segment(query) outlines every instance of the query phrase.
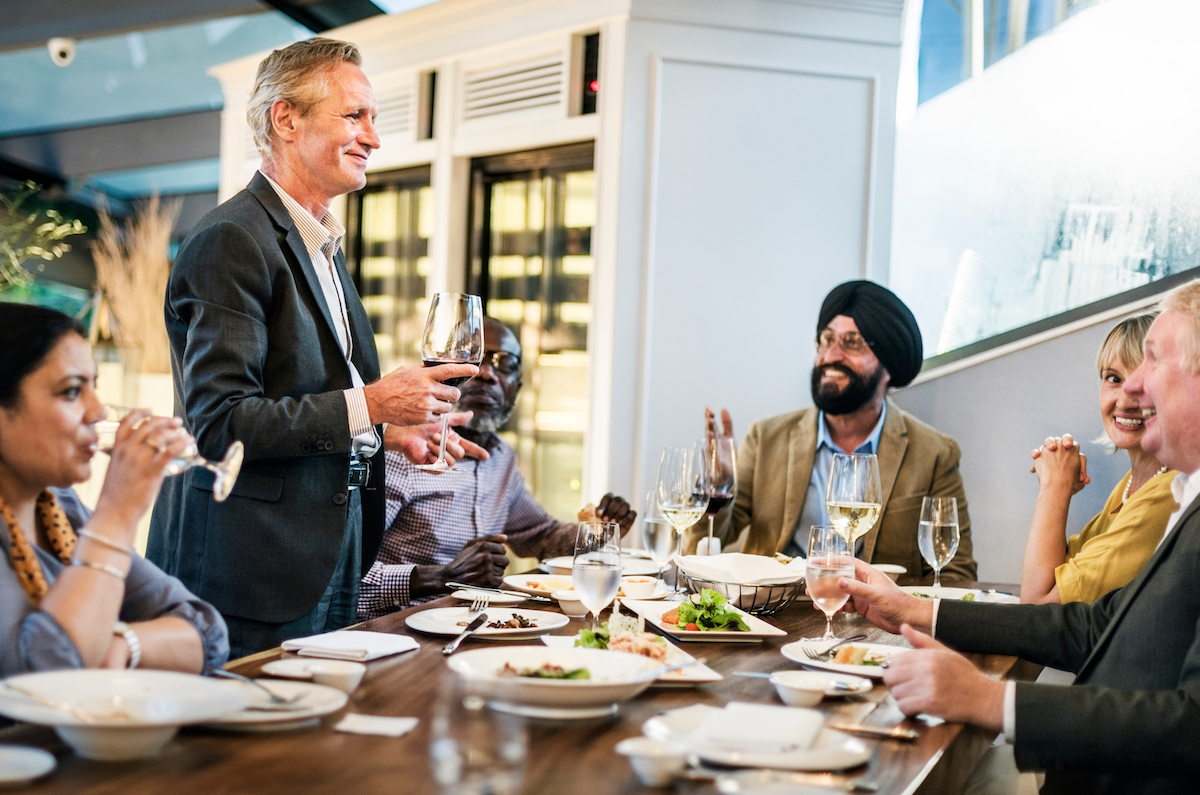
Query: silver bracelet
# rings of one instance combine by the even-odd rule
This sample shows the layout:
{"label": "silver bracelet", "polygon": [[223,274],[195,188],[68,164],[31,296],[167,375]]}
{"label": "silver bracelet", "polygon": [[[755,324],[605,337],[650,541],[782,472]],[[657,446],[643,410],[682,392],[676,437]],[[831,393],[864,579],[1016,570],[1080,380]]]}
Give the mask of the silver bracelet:
{"label": "silver bracelet", "polygon": [[84,566],[101,571],[122,581],[126,581],[126,574],[116,567],[106,564],[94,561],[77,559],[73,558],[69,564],[73,566]]}
{"label": "silver bracelet", "polygon": [[139,638],[130,625],[125,622],[118,620],[114,626],[114,635],[122,636],[125,640],[130,650],[130,658],[127,667],[129,669],[137,668],[141,660],[142,650]]}
{"label": "silver bracelet", "polygon": [[85,537],[111,549],[121,552],[133,557],[137,554],[134,546],[122,544],[106,537],[92,532],[86,529],[80,529],[76,531],[77,535]]}

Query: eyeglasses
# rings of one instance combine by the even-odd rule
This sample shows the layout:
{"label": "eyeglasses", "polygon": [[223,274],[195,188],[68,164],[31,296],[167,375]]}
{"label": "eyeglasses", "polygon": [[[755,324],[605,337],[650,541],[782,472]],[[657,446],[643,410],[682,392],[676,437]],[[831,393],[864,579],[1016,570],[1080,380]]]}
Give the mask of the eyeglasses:
{"label": "eyeglasses", "polygon": [[843,351],[848,354],[859,354],[869,350],[873,343],[866,341],[859,332],[846,332],[839,337],[832,329],[825,329],[819,335],[816,342],[817,354],[822,354],[828,351],[836,342]]}
{"label": "eyeglasses", "polygon": [[520,371],[521,367],[521,357],[511,353],[503,351],[494,351],[489,354],[486,351],[480,364],[481,369],[484,364],[489,364],[494,371],[506,375],[510,375]]}

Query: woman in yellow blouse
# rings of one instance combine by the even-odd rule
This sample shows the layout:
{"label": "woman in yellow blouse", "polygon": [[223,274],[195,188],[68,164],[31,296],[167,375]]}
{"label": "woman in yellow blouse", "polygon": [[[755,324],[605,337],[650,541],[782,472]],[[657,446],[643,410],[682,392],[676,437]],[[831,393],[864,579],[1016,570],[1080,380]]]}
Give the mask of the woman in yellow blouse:
{"label": "woman in yellow blouse", "polygon": [[1133,580],[1163,537],[1168,518],[1178,508],[1169,488],[1176,475],[1141,447],[1144,425],[1140,404],[1121,390],[1126,377],[1143,361],[1142,342],[1156,314],[1152,312],[1128,317],[1110,331],[1098,354],[1097,365],[1101,379],[1100,408],[1106,434],[1116,448],[1125,450],[1130,458],[1131,472],[1117,484],[1101,512],[1090,521],[1081,533],[1063,543],[1071,497],[1090,482],[1086,469],[1086,458],[1070,435],[1048,438],[1043,446],[1033,451],[1034,466],[1040,486],[1023,566],[1021,602],[1034,603],[1083,601],[1090,603]]}

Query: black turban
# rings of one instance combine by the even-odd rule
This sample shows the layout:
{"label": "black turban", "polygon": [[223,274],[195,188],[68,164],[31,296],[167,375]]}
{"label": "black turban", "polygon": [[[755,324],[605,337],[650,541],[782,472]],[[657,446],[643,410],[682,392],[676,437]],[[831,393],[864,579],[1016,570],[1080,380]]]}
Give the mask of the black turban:
{"label": "black turban", "polygon": [[822,304],[817,325],[817,336],[839,314],[853,319],[864,339],[872,345],[872,351],[889,373],[891,386],[901,387],[910,383],[920,371],[923,360],[922,336],[916,320],[909,308],[891,291],[873,282],[858,280],[840,284],[829,293]]}

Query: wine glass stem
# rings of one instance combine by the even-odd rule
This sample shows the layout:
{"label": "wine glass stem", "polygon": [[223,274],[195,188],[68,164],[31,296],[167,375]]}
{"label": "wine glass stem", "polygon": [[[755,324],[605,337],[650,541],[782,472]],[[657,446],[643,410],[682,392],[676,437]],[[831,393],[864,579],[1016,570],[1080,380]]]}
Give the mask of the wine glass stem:
{"label": "wine glass stem", "polygon": [[834,640],[835,637],[832,631],[832,614],[826,614],[827,626],[822,640],[827,641]]}
{"label": "wine glass stem", "polygon": [[448,427],[448,414],[443,414],[441,418],[441,433],[438,459],[435,465],[445,465],[445,453],[447,441]]}
{"label": "wine glass stem", "polygon": [[940,567],[935,568],[935,578],[933,583],[934,587],[940,587]]}

